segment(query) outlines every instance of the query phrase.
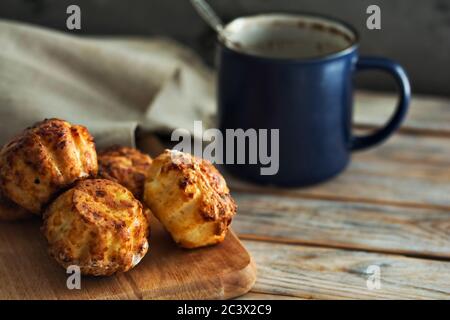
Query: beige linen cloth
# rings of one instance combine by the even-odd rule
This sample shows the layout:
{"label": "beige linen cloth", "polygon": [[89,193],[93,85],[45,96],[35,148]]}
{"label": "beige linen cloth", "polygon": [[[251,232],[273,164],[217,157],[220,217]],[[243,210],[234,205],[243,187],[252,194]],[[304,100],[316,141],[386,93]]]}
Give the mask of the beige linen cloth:
{"label": "beige linen cloth", "polygon": [[194,120],[202,120],[205,127],[212,126],[215,110],[214,77],[211,71],[203,65],[197,56],[187,49],[167,39],[146,39],[84,38],[25,24],[0,20],[0,146],[27,126],[45,118],[56,117],[87,126],[95,137],[97,145],[101,147],[113,144],[133,146],[135,129],[139,126],[146,130],[170,131],[176,128],[184,128],[192,131]]}

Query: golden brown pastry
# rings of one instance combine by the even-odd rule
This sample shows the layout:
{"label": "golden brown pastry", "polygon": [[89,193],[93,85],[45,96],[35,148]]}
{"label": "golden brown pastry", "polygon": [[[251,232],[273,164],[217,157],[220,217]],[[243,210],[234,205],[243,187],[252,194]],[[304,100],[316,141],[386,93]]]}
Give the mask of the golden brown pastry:
{"label": "golden brown pastry", "polygon": [[0,221],[11,221],[23,219],[31,216],[31,215],[28,211],[14,203],[10,200],[5,197],[0,190]]}
{"label": "golden brown pastry", "polygon": [[98,170],[97,157],[93,138],[85,127],[71,124],[65,121],[57,119],[49,119],[38,123],[27,129],[2,148],[0,155],[0,188],[7,197],[19,205],[33,213],[40,214],[44,206],[60,191],[78,180],[97,175]]}
{"label": "golden brown pastry", "polygon": [[147,155],[142,153],[136,149],[125,147],[115,146],[102,151],[98,153],[99,171],[99,177],[117,182],[130,190],[137,199],[142,199],[145,180],[149,169],[153,160]]}
{"label": "golden brown pastry", "polygon": [[236,210],[236,205],[230,195],[229,190],[223,177],[209,161],[197,158],[192,155],[172,150],[167,150],[162,154],[154,159],[145,184],[144,201],[172,236],[176,243],[185,248],[193,248],[215,244],[223,241]]}
{"label": "golden brown pastry", "polygon": [[54,257],[59,264],[66,268],[70,265],[76,265],[80,267],[82,274],[91,275],[109,275],[119,272],[124,272],[136,266],[146,253],[148,249],[147,239],[149,228],[148,221],[141,204],[128,189],[112,181],[103,179],[88,180],[77,183],[75,187],[67,191],[56,199],[47,209],[44,216],[43,232],[48,241],[50,255]]}

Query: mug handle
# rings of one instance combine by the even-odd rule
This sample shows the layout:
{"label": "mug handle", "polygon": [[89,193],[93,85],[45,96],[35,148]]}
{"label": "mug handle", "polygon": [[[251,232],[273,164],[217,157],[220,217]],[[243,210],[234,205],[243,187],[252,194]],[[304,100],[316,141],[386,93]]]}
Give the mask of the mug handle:
{"label": "mug handle", "polygon": [[351,140],[351,150],[353,151],[365,149],[373,146],[385,140],[397,130],[405,117],[409,106],[411,95],[411,90],[409,81],[405,71],[399,64],[394,61],[388,59],[377,57],[361,57],[356,64],[356,71],[360,71],[374,69],[385,71],[393,76],[399,88],[399,101],[396,109],[393,115],[386,125],[382,128],[373,133],[366,136],[353,136]]}

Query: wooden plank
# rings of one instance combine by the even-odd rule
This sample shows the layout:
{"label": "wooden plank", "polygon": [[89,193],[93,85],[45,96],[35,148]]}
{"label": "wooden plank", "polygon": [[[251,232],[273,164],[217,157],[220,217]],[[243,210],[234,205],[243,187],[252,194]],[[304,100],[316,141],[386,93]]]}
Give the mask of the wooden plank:
{"label": "wooden plank", "polygon": [[[379,254],[357,251],[317,248],[297,245],[277,244],[255,241],[244,241],[245,246],[250,250],[254,259],[258,266],[258,279],[252,291],[265,294],[277,294],[293,296],[306,299],[450,299],[450,262],[410,258],[394,255]],[[367,289],[367,268],[372,265],[380,266],[381,289],[372,290]]]}
{"label": "wooden plank", "polygon": [[[444,135],[450,136],[450,99],[431,96],[419,95],[414,95],[412,99],[409,112],[405,122],[402,127],[402,131],[413,132],[417,132]],[[384,124],[390,117],[396,104],[397,94],[366,91],[357,91],[355,99],[355,121],[358,127],[379,127]]]}
{"label": "wooden plank", "polygon": [[306,188],[295,188],[287,189],[256,185],[242,181],[227,174],[227,181],[231,187],[232,191],[244,191],[307,197],[311,198],[384,204],[412,207],[433,208],[450,211],[450,139],[443,137],[418,136],[401,134],[395,136],[387,143],[379,147],[363,152],[355,153],[351,164],[344,173],[328,182]]}
{"label": "wooden plank", "polygon": [[241,238],[263,239],[272,241],[358,249],[382,252],[400,253],[409,255],[446,258],[450,258],[450,212],[442,210],[407,208],[371,204],[307,199],[247,193],[235,193],[234,197],[238,203],[239,212],[233,223],[233,228]]}
{"label": "wooden plank", "polygon": [[252,291],[240,297],[236,298],[236,300],[306,300],[301,298],[285,295],[277,295],[260,293],[252,292]]}
{"label": "wooden plank", "polygon": [[248,253],[233,233],[229,233],[224,242],[216,246],[193,250],[185,250],[177,247],[155,219],[153,219],[149,251],[137,267],[126,273],[108,277],[81,277],[81,290],[68,290],[66,286],[68,274],[48,256],[45,241],[39,230],[40,222],[38,218],[18,223],[0,223],[0,299],[220,299],[236,297],[248,292],[252,286],[256,277],[254,265]]}

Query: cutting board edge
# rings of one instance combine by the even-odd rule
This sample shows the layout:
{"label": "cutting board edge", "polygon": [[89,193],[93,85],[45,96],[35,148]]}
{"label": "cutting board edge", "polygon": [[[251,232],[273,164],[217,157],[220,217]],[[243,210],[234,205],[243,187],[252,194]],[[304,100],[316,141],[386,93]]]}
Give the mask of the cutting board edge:
{"label": "cutting board edge", "polygon": [[[177,288],[177,285],[173,286],[169,283],[169,287],[161,287],[156,290],[149,290],[135,281],[135,277],[131,277],[131,273],[126,273],[118,283],[125,283],[129,290],[119,291],[111,285],[112,291],[105,287],[107,291],[103,292],[98,295],[93,295],[94,291],[90,288],[82,294],[77,291],[70,295],[60,295],[56,290],[53,295],[43,296],[38,292],[27,298],[31,300],[39,300],[43,299],[50,300],[86,300],[94,299],[98,300],[123,299],[131,300],[152,299],[200,300],[203,299],[228,299],[240,296],[248,292],[252,288],[256,281],[256,266],[250,254],[234,232],[230,228],[229,240],[232,244],[233,249],[230,253],[233,255],[224,259],[228,267],[221,272],[221,268],[216,265],[214,268],[208,267],[211,272],[203,277],[194,277],[192,280],[188,279]],[[42,235],[35,226],[37,221],[33,221],[26,225],[25,233],[30,236],[21,238],[22,243],[27,243],[37,234]],[[6,294],[3,299],[12,300],[21,300],[20,294],[15,293],[11,294]],[[38,260],[43,259],[47,265],[51,259],[40,255]],[[15,227],[9,230],[9,237],[11,232],[16,232]],[[101,286],[91,286],[95,289]],[[221,254],[228,254],[222,250]],[[215,261],[222,261],[220,258]],[[231,261],[236,261],[233,263],[229,264]],[[233,257],[237,255],[240,257]]]}
{"label": "cutting board edge", "polygon": [[[236,298],[245,294],[249,292],[253,287],[256,281],[257,277],[257,270],[256,265],[253,260],[251,256],[248,252],[250,260],[249,264],[237,272],[231,272],[227,274],[225,279],[229,279],[231,284],[227,286],[226,284],[224,287],[224,295],[221,299],[229,299]],[[232,285],[236,282],[240,284],[238,286]]]}
{"label": "cutting board edge", "polygon": [[[247,256],[248,261],[242,268],[225,273],[217,274],[205,281],[209,283],[220,283],[220,287],[213,293],[205,288],[203,288],[194,293],[193,291],[182,292],[172,295],[169,293],[163,296],[159,295],[154,296],[154,292],[150,291],[145,292],[145,289],[139,293],[143,300],[169,300],[173,299],[178,300],[222,300],[235,298],[243,295],[249,292],[255,284],[257,277],[257,268],[253,259],[234,231],[230,228],[230,234],[233,238],[233,241],[237,242],[241,249]],[[169,292],[173,290],[175,291],[175,288],[165,288]]]}

